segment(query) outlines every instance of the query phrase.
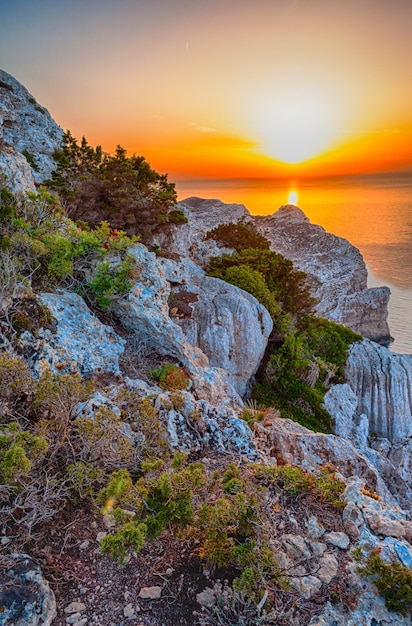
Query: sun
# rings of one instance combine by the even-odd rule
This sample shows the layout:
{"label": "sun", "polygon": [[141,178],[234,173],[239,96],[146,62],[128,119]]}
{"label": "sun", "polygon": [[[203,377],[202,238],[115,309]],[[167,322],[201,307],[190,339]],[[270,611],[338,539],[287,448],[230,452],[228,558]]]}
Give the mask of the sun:
{"label": "sun", "polygon": [[298,164],[317,156],[333,146],[337,137],[339,124],[337,117],[337,111],[332,100],[323,93],[317,92],[315,88],[311,89],[298,88],[279,94],[268,102],[259,105],[258,121],[255,125],[260,138],[260,151],[278,160],[288,164]]}

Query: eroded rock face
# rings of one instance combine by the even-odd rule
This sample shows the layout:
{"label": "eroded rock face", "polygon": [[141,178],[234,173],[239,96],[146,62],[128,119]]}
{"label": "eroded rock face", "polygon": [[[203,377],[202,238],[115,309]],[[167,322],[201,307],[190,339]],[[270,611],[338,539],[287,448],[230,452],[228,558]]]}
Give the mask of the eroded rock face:
{"label": "eroded rock face", "polygon": [[325,406],[336,421],[335,433],[352,441],[367,456],[387,482],[405,484],[405,496],[411,493],[412,479],[412,356],[395,354],[371,341],[366,339],[361,343],[356,343],[351,347],[346,367],[347,384],[334,386],[325,396]]}
{"label": "eroded rock face", "polygon": [[369,434],[373,434],[377,437],[385,438],[394,443],[404,438],[412,436],[412,356],[395,354],[371,341],[366,340],[361,343],[356,343],[351,347],[346,367],[346,377],[348,382],[358,399],[357,414],[366,414],[369,424]]}
{"label": "eroded rock face", "polygon": [[249,381],[256,372],[266,349],[267,342],[273,326],[269,313],[253,296],[235,286],[218,279],[207,276],[194,264],[185,262],[177,263],[168,260],[160,261],[168,279],[174,284],[173,292],[169,298],[171,318],[183,329],[186,338],[189,343],[200,348],[207,356],[212,366],[223,368],[227,373],[231,384],[242,397],[247,391]]}
{"label": "eroded rock face", "polygon": [[27,330],[21,337],[21,342],[31,353],[28,362],[34,375],[38,378],[46,369],[64,374],[76,372],[83,376],[89,374],[99,372],[111,372],[115,374],[120,374],[119,359],[124,349],[125,340],[117,335],[111,327],[103,324],[94,316],[80,296],[73,293],[64,292],[59,294],[49,293],[43,293],[40,298],[41,302],[48,307],[56,323],[56,332],[46,329],[40,329],[35,337]]}
{"label": "eroded rock face", "polygon": [[270,240],[272,249],[292,260],[296,268],[307,273],[314,295],[318,299],[317,314],[345,325],[361,335],[382,343],[390,340],[390,334],[387,322],[387,308],[390,292],[386,287],[367,289],[367,270],[361,253],[345,239],[326,232],[323,227],[312,224],[298,207],[288,205],[281,208],[271,216],[254,220],[258,231]]}
{"label": "eroded rock face", "polygon": [[[256,371],[263,356],[272,325],[269,314],[254,297],[239,289],[222,281],[205,276],[204,272],[187,258],[178,263],[169,259],[159,259],[142,245],[137,245],[131,251],[141,275],[136,281],[130,294],[119,303],[117,313],[122,324],[146,340],[161,353],[178,359],[194,378],[197,390],[203,387],[202,398],[207,389],[215,397],[227,394],[232,399],[245,393],[249,381]],[[172,284],[176,293],[170,293]]]}
{"label": "eroded rock face", "polygon": [[[38,184],[50,177],[51,172],[55,166],[52,156],[55,149],[61,145],[63,131],[55,122],[45,108],[38,103],[25,87],[9,74],[0,69],[0,168],[9,178],[8,185],[12,191],[23,191],[33,188],[33,179]],[[23,153],[27,153],[28,158],[33,162],[29,164]],[[18,168],[22,170],[22,176],[17,175]],[[30,181],[29,170],[33,178]]]}

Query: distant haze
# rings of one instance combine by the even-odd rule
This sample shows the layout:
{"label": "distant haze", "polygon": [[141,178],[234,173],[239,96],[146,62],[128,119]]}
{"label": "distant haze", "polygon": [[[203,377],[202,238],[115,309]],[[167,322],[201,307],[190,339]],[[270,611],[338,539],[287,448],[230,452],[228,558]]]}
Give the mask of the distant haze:
{"label": "distant haze", "polygon": [[145,155],[154,168],[169,173],[169,179],[341,175],[404,169],[412,165],[412,0],[153,0],[0,0],[0,66],[24,84],[62,127],[112,153],[117,143],[131,152]]}

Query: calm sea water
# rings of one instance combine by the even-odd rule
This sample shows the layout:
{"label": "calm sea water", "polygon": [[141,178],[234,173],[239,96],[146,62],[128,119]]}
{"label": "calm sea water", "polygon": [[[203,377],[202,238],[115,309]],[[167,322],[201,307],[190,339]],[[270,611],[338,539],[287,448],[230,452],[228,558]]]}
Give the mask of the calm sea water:
{"label": "calm sea water", "polygon": [[[327,179],[315,179],[308,181],[260,180],[220,180],[178,181],[176,187],[180,200],[190,196],[197,196],[205,198],[217,198],[225,202],[237,202],[245,205],[252,214],[261,215],[273,213],[282,205],[291,201],[302,209],[313,223],[320,224],[328,231],[346,238],[359,248],[368,267],[370,287],[386,285],[391,289],[389,312],[389,324],[394,341],[390,347],[394,352],[412,354],[412,173],[397,174]],[[290,198],[292,192],[297,195]]]}

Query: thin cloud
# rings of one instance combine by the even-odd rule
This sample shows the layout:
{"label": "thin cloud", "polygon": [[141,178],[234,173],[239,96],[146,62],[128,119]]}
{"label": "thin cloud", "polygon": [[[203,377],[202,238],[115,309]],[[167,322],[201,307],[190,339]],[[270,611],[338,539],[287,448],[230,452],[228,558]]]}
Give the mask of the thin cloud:
{"label": "thin cloud", "polygon": [[197,132],[204,133],[215,133],[218,131],[214,128],[201,125],[200,125],[195,122],[190,122],[187,124]]}

